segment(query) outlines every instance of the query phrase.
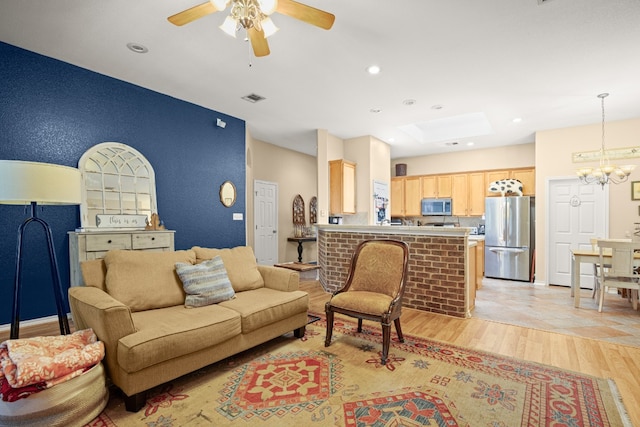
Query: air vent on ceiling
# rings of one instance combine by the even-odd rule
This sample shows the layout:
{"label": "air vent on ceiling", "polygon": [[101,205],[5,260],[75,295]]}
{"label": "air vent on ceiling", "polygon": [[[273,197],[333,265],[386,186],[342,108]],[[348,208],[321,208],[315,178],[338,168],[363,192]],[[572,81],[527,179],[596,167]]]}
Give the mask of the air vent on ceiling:
{"label": "air vent on ceiling", "polygon": [[254,103],[261,101],[266,99],[266,98],[256,94],[251,94],[244,96],[241,98],[249,102]]}
{"label": "air vent on ceiling", "polygon": [[448,146],[455,146],[459,144],[457,141],[452,141],[454,142],[446,142],[445,145]]}

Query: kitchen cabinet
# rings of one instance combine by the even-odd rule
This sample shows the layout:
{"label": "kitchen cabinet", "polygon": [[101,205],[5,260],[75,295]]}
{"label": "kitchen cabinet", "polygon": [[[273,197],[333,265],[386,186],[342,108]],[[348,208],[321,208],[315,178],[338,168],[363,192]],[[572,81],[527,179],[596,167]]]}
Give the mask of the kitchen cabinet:
{"label": "kitchen cabinet", "polygon": [[80,265],[83,261],[101,259],[105,256],[108,251],[117,249],[128,250],[155,251],[174,251],[174,231],[169,230],[155,231],[125,231],[104,231],[68,232],[69,240],[70,274],[70,280],[71,286],[80,286],[84,284],[81,272]]}
{"label": "kitchen cabinet", "polygon": [[485,172],[486,190],[486,196],[500,196],[500,193],[489,192],[488,189],[490,183],[498,180],[507,179],[516,179],[523,183],[523,195],[528,196],[535,196],[535,168],[523,168],[521,169],[517,169],[493,171],[489,171]]}
{"label": "kitchen cabinet", "polygon": [[485,197],[484,188],[484,172],[474,172],[476,173],[459,174],[453,175],[452,196],[452,201],[453,205],[452,214],[460,216],[481,216],[484,212],[484,201]]}
{"label": "kitchen cabinet", "polygon": [[391,217],[421,216],[421,183],[419,175],[413,177],[396,177],[391,179]]}
{"label": "kitchen cabinet", "polygon": [[519,180],[523,185],[523,195],[528,196],[535,196],[535,169],[531,168],[529,169],[523,169],[513,170],[511,173],[511,178]]}
{"label": "kitchen cabinet", "polygon": [[480,216],[484,214],[485,208],[485,174],[481,172],[468,173],[468,207],[467,211],[469,216]]}
{"label": "kitchen cabinet", "polygon": [[452,188],[451,192],[452,202],[452,215],[457,216],[464,216],[468,215],[468,174],[457,174],[452,176]]}
{"label": "kitchen cabinet", "polygon": [[404,185],[404,212],[405,216],[421,216],[421,201],[422,197],[421,188],[421,182],[419,177],[406,177]]}
{"label": "kitchen cabinet", "polygon": [[484,254],[485,244],[484,240],[478,240],[476,248],[476,289],[482,289],[482,281],[484,274]]}
{"label": "kitchen cabinet", "polygon": [[477,280],[477,273],[476,244],[470,242],[470,244],[467,248],[467,258],[465,267],[466,273],[465,275],[466,281],[465,291],[466,295],[466,313],[467,317],[471,317],[471,311],[475,308],[475,304]]}
{"label": "kitchen cabinet", "polygon": [[391,178],[390,209],[391,217],[400,217],[404,216],[404,178]]}
{"label": "kitchen cabinet", "polygon": [[428,176],[422,176],[421,178],[422,198],[439,198],[452,197],[452,175],[430,175]]}
{"label": "kitchen cabinet", "polygon": [[330,205],[329,209],[331,215],[342,214],[356,214],[356,164],[352,162],[344,160],[334,160],[329,162],[330,198]]}

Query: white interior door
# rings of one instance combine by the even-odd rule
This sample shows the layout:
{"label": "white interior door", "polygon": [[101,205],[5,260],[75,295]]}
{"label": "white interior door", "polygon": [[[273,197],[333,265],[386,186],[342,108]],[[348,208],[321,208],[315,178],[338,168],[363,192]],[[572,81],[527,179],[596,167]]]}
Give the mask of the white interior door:
{"label": "white interior door", "polygon": [[278,215],[277,211],[278,191],[278,187],[277,183],[256,180],[254,183],[254,218],[255,226],[254,235],[255,253],[258,264],[265,265],[272,265],[278,263],[278,238],[277,221]]}
{"label": "white interior door", "polygon": [[[548,234],[547,238],[548,246],[548,284],[571,286],[571,249],[591,249],[590,239],[595,237],[608,238],[608,229],[609,195],[608,186],[602,187],[598,185],[583,185],[575,178],[549,179],[548,186]],[[588,264],[582,264],[580,274],[581,287],[588,288],[593,288],[593,267]]]}

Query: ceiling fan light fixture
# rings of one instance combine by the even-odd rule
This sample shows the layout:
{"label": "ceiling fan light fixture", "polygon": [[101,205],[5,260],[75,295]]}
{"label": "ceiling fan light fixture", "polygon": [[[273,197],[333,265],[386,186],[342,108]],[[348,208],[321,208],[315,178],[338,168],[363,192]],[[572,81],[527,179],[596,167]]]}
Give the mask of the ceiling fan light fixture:
{"label": "ceiling fan light fixture", "polygon": [[222,31],[231,36],[235,38],[236,38],[236,34],[238,25],[238,22],[230,16],[227,16],[224,21],[222,25],[219,27]]}
{"label": "ceiling fan light fixture", "polygon": [[272,35],[276,33],[279,29],[273,22],[270,17],[267,17],[261,21],[261,26],[264,33],[264,37],[267,38]]}
{"label": "ceiling fan light fixture", "polygon": [[265,15],[269,15],[273,13],[277,8],[277,0],[258,0],[258,2],[260,9]]}
{"label": "ceiling fan light fixture", "polygon": [[227,2],[228,4],[227,0],[210,0],[210,1],[218,11],[222,11],[226,8]]}

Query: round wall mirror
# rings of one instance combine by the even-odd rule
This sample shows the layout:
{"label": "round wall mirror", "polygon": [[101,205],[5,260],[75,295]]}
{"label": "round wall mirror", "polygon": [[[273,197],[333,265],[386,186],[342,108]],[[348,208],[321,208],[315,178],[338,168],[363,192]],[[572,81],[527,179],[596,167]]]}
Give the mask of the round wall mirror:
{"label": "round wall mirror", "polygon": [[226,181],[221,185],[219,194],[221,203],[226,207],[231,207],[235,203],[236,199],[236,189],[234,185],[231,181]]}

